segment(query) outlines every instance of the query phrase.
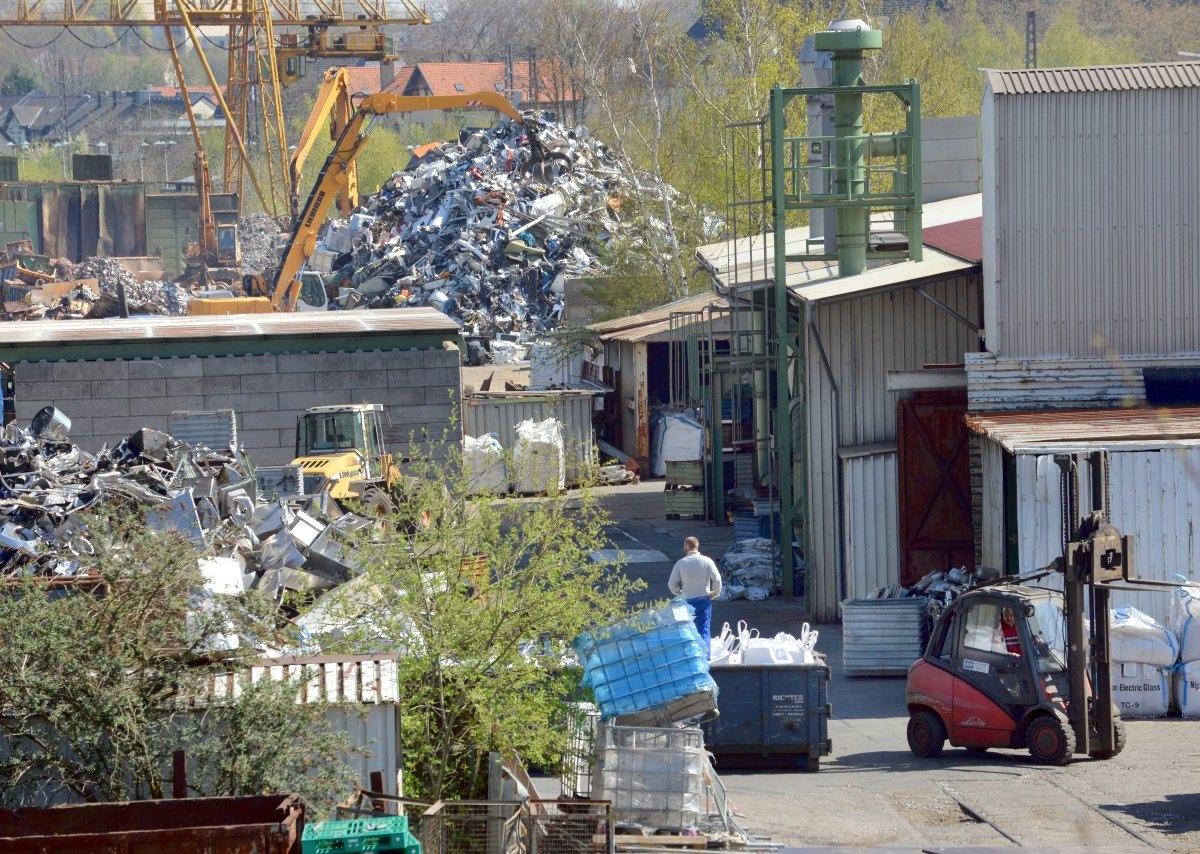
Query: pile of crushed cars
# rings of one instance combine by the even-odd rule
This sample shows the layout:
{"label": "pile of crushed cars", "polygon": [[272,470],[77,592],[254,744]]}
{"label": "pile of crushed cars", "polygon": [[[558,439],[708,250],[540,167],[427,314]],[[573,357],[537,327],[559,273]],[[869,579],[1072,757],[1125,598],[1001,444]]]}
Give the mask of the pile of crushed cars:
{"label": "pile of crushed cars", "polygon": [[325,496],[280,496],[278,471],[257,470],[235,448],[212,449],[197,443],[188,445],[157,429],[141,429],[115,446],[91,455],[69,441],[70,418],[50,406],[39,412],[26,429],[10,423],[0,434],[0,577],[22,573],[61,577],[78,577],[93,551],[86,514],[107,504],[143,508],[151,530],[180,534],[213,555],[200,563],[210,590],[229,594],[257,588],[273,594],[282,607],[289,607],[288,591],[314,596],[344,583],[357,574],[356,559],[346,544],[352,533],[375,523],[368,518],[344,512]]}
{"label": "pile of crushed cars", "polygon": [[[557,326],[563,310],[566,278],[594,273],[600,268],[599,253],[624,227],[622,206],[628,210],[638,178],[585,127],[567,127],[545,115],[522,123],[507,119],[430,150],[404,171],[394,174],[377,195],[366,198],[352,217],[328,222],[308,266],[324,274],[327,293],[339,308],[417,306],[430,305],[458,320],[467,335],[488,339],[502,334],[533,338]],[[638,186],[638,193],[653,192],[646,186]]]}

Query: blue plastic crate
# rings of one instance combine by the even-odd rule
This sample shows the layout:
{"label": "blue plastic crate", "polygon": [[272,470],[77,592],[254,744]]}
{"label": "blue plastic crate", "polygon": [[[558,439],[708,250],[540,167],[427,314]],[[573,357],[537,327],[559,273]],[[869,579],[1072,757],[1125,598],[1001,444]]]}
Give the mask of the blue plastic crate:
{"label": "blue plastic crate", "polygon": [[366,818],[317,822],[306,825],[301,842],[301,854],[332,854],[336,852],[402,852],[406,854],[420,854],[421,848],[419,841],[409,832],[407,816],[379,816]]}

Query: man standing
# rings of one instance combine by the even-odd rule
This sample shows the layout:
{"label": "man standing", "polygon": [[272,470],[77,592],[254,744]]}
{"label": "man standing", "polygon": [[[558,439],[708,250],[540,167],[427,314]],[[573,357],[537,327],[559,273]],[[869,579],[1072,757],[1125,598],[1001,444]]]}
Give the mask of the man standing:
{"label": "man standing", "polygon": [[722,580],[716,564],[708,557],[699,553],[700,543],[696,537],[687,537],[684,542],[685,556],[675,563],[668,581],[668,588],[675,596],[682,595],[695,611],[694,620],[700,635],[706,656],[710,656],[711,615],[712,603],[719,596],[722,586]]}

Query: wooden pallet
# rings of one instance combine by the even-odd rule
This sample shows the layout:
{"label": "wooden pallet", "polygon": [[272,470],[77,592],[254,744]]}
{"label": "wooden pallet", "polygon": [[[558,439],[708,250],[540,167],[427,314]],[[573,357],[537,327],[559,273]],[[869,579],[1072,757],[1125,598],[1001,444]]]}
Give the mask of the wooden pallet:
{"label": "wooden pallet", "polygon": [[684,521],[706,521],[706,514],[684,513],[666,513],[665,518],[669,520]]}
{"label": "wooden pallet", "polygon": [[[617,833],[614,837],[616,851],[629,851],[633,850],[644,851],[657,849],[678,850],[685,850],[689,849],[702,850],[707,848],[710,840],[708,835],[702,834],[693,836],[687,835],[646,835],[634,833]],[[599,837],[599,841],[603,841],[603,837]]]}

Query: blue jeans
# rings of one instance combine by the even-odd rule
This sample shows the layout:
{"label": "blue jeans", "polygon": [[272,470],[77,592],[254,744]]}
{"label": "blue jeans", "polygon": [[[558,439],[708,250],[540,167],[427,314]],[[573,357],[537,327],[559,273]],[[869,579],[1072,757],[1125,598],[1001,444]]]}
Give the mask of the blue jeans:
{"label": "blue jeans", "polygon": [[706,661],[711,658],[711,646],[710,642],[711,628],[712,600],[706,596],[686,600],[689,605],[693,607],[695,612],[694,621],[700,635]]}

